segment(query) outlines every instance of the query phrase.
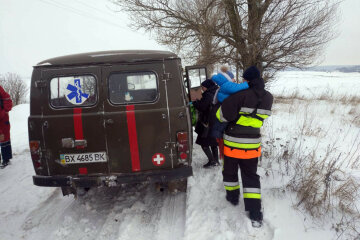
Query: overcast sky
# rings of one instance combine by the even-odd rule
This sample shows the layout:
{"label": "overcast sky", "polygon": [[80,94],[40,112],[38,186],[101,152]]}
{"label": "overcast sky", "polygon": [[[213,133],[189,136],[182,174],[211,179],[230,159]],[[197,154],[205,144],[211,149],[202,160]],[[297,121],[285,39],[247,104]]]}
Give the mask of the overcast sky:
{"label": "overcast sky", "polygon": [[[127,26],[129,22],[125,14],[113,12],[114,6],[106,0],[0,0],[0,74],[8,72],[15,72],[25,77],[31,76],[32,66],[45,59],[69,54],[93,51],[131,49],[155,49],[168,50],[167,48],[158,44],[147,33],[131,31]],[[339,36],[327,46],[323,59],[322,65],[335,65],[360,64],[360,13],[360,0],[345,0],[341,6],[341,17],[339,25]]]}

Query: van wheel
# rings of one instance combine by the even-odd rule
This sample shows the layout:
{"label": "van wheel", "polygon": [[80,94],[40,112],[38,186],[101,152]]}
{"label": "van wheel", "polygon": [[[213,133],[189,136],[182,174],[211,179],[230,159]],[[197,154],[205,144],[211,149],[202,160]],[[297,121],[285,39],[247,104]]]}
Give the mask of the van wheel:
{"label": "van wheel", "polygon": [[76,190],[76,196],[80,196],[79,197],[85,196],[90,189],[91,188],[85,187],[86,188],[82,187],[77,187]]}
{"label": "van wheel", "polygon": [[72,194],[76,195],[76,191],[77,192],[75,188],[71,187],[61,187],[62,192],[63,196],[66,196]]}
{"label": "van wheel", "polygon": [[169,192],[173,193],[180,192],[186,192],[187,190],[187,179],[179,179],[181,180],[176,180],[170,181],[167,183]]}

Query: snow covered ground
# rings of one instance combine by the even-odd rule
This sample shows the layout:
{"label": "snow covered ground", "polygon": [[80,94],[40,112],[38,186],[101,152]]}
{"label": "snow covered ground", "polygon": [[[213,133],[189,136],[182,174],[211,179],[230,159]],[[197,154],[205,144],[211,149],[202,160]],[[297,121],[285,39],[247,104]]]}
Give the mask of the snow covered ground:
{"label": "snow covered ground", "polygon": [[[14,107],[10,115],[12,127],[11,132],[14,155],[11,165],[0,172],[0,240],[37,239],[123,239],[164,239],[209,240],[274,239],[278,240],[299,239],[355,239],[334,230],[333,226],[338,220],[338,214],[333,217],[316,221],[298,204],[299,200],[295,192],[289,190],[286,186],[294,174],[287,172],[286,164],[295,164],[302,155],[306,155],[316,150],[315,159],[321,161],[325,155],[330,159],[337,157],[342,164],[341,168],[347,175],[352,176],[360,182],[360,118],[360,109],[359,102],[341,100],[344,95],[360,98],[360,74],[305,72],[284,72],[279,75],[278,80],[271,85],[270,89],[278,99],[273,108],[273,115],[266,123],[263,140],[265,153],[259,168],[262,184],[262,192],[264,212],[264,226],[259,229],[253,229],[243,210],[243,202],[236,208],[225,201],[225,194],[222,182],[221,167],[206,170],[201,167],[207,161],[199,146],[195,145],[193,160],[194,176],[188,179],[188,193],[171,194],[166,192],[157,192],[153,184],[136,184],[115,188],[106,188],[92,189],[84,196],[77,199],[70,197],[63,197],[59,189],[38,187],[32,185],[32,177],[34,173],[28,148],[27,129],[28,104]],[[296,149],[296,153],[288,162],[284,161],[284,152]],[[331,96],[330,100],[323,97],[326,92]],[[326,155],[329,145],[332,150],[330,154]],[[296,96],[295,100],[283,97]],[[359,199],[355,204],[360,207]]]}

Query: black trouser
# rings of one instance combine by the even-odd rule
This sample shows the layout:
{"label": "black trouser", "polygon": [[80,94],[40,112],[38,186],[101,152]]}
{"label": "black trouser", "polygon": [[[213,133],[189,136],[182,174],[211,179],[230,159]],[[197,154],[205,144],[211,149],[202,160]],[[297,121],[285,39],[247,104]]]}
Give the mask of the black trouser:
{"label": "black trouser", "polygon": [[238,199],[240,194],[240,188],[238,178],[238,167],[240,167],[242,183],[243,187],[243,194],[245,207],[245,211],[261,211],[261,203],[260,184],[259,175],[256,174],[257,170],[258,158],[246,159],[240,159],[224,156],[223,177],[224,185],[228,196],[233,199],[236,198]]}
{"label": "black trouser", "polygon": [[218,147],[216,146],[210,146],[212,147],[206,146],[201,146],[202,149],[208,158],[209,161],[212,162],[218,162]]}
{"label": "black trouser", "polygon": [[2,143],[0,143],[1,147],[1,154],[3,161],[3,163],[8,163],[9,161],[12,157],[12,153],[11,144],[10,140]]}

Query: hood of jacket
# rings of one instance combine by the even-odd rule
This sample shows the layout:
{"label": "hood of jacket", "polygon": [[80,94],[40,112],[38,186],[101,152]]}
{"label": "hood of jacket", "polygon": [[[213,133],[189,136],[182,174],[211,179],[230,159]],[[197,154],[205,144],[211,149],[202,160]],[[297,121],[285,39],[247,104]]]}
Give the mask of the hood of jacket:
{"label": "hood of jacket", "polygon": [[231,78],[230,80],[224,75],[226,74],[220,73],[217,74],[213,76],[212,76],[211,80],[213,80],[216,84],[220,86],[220,87],[227,82],[231,81]]}

